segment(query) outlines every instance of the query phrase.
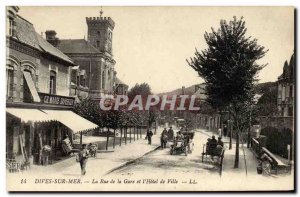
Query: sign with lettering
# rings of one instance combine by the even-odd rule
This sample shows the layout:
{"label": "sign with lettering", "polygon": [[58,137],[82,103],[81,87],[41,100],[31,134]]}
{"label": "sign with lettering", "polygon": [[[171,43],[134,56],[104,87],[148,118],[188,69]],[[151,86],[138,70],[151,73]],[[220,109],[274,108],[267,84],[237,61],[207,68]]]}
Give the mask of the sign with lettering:
{"label": "sign with lettering", "polygon": [[57,95],[53,95],[44,93],[39,93],[40,99],[41,99],[41,103],[48,104],[56,105],[69,106],[73,106],[75,103],[75,98],[71,97],[61,96]]}

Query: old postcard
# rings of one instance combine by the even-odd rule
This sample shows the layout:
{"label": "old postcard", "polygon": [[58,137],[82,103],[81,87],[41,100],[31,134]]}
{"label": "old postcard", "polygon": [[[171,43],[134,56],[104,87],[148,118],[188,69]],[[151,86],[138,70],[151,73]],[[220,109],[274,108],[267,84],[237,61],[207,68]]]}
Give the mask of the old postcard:
{"label": "old postcard", "polygon": [[145,192],[150,191],[171,192],[182,191],[191,192],[214,191],[295,191],[295,185],[295,82],[295,11],[293,7],[154,7],[124,7],[100,6],[88,7],[6,6],[6,178],[8,191],[92,191],[96,192],[117,191]]}

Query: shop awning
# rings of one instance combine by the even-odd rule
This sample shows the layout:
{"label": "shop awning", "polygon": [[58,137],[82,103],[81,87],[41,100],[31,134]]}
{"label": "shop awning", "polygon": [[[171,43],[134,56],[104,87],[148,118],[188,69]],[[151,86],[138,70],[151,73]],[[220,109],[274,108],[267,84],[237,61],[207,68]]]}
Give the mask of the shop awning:
{"label": "shop awning", "polygon": [[54,119],[49,116],[44,112],[40,110],[36,109],[11,108],[6,108],[6,112],[16,117],[17,118],[21,119],[21,121],[26,122],[26,123],[30,121],[35,122],[44,122],[55,121],[55,119]]}
{"label": "shop awning", "polygon": [[87,120],[71,111],[63,110],[42,110],[46,113],[52,118],[53,118],[60,122],[69,128],[75,133],[77,133],[81,131],[85,131],[94,129],[98,127],[99,126]]}

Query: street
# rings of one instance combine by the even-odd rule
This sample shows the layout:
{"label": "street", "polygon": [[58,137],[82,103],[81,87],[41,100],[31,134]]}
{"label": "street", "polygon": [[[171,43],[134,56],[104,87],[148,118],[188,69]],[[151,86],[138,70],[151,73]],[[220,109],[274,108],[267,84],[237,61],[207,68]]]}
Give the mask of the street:
{"label": "street", "polygon": [[203,145],[207,140],[208,136],[204,134],[199,132],[195,132],[194,141],[194,151],[186,157],[184,153],[180,154],[170,155],[170,149],[167,143],[167,148],[163,149],[159,149],[154,152],[139,159],[133,163],[126,166],[112,173],[124,176],[138,176],[143,174],[146,172],[157,177],[164,176],[169,174],[176,175],[178,172],[178,175],[184,173],[189,176],[194,175],[200,176],[210,174],[210,176],[214,174],[219,177],[218,171],[219,167],[211,162],[209,157],[202,164],[201,160],[201,156]]}

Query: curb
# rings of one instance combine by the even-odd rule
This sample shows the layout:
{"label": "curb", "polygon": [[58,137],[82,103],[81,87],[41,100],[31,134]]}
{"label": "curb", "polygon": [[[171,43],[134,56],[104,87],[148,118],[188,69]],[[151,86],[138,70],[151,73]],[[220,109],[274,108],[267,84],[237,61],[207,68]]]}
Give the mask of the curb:
{"label": "curb", "polygon": [[105,176],[111,173],[124,167],[135,162],[145,156],[159,149],[161,146],[157,146],[157,147],[147,152],[141,156],[132,160],[125,162],[116,167],[113,168],[104,174],[104,176]]}

